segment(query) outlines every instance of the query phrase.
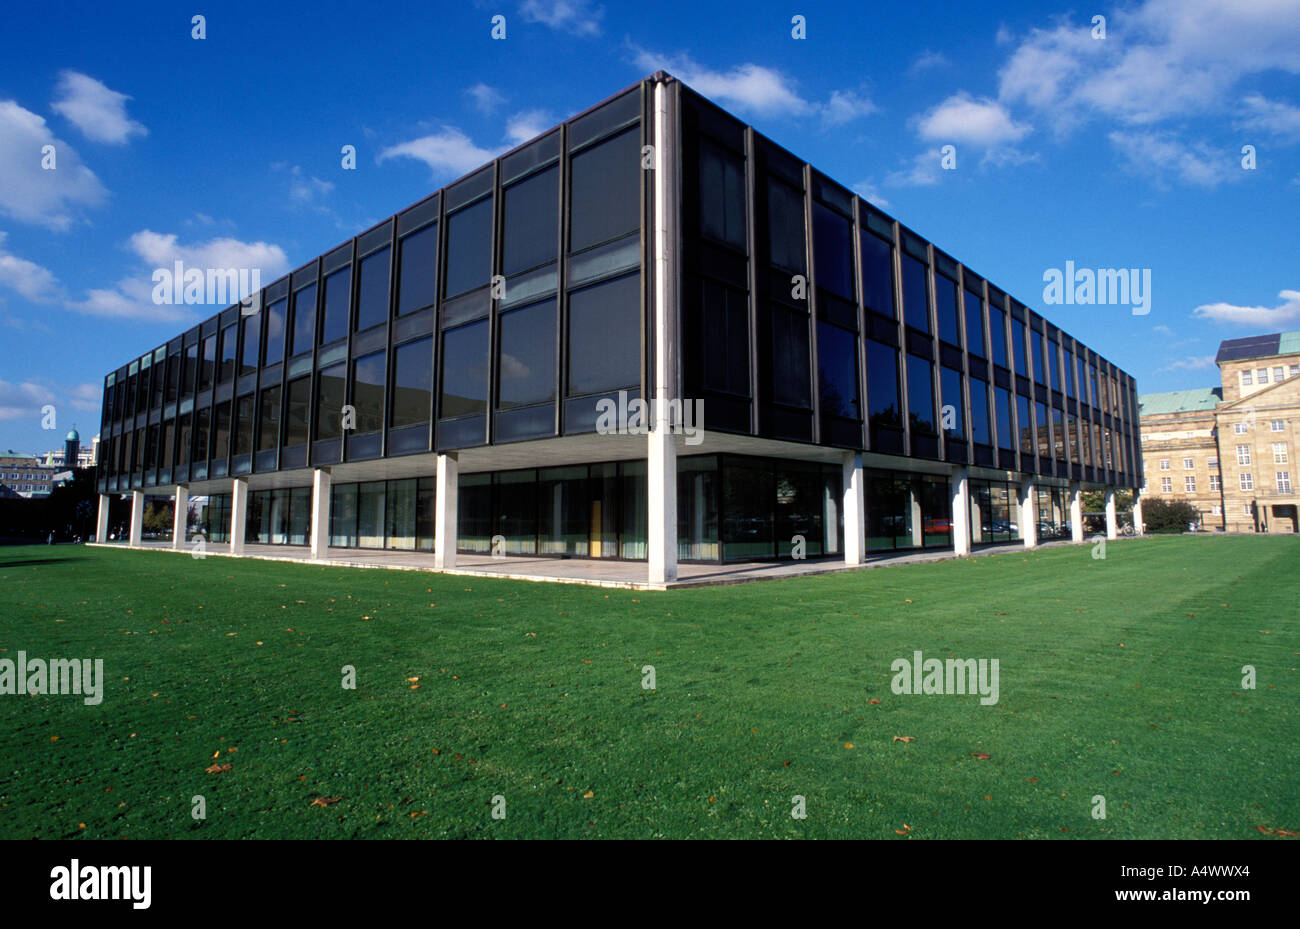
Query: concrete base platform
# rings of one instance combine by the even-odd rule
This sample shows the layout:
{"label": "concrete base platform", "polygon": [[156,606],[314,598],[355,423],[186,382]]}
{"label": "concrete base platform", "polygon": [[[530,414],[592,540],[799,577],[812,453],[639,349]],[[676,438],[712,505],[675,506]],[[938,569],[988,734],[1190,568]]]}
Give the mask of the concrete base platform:
{"label": "concrete base platform", "polygon": [[[223,547],[213,544],[203,557],[236,557],[319,565],[425,571],[472,577],[487,577],[645,590],[658,590],[734,584],[758,580],[795,577],[951,559],[957,557],[951,550],[926,551],[870,555],[865,565],[849,566],[835,560],[730,563],[725,565],[680,563],[677,581],[659,585],[648,583],[646,562],[569,558],[553,558],[513,555],[500,558],[466,553],[458,553],[456,569],[436,570],[433,552],[366,549],[328,548],[328,558],[312,559],[309,547],[247,543],[241,556],[211,549]],[[971,556],[1020,552],[1026,549],[1018,542],[977,548]],[[149,541],[135,547],[145,550],[174,552],[178,556],[194,557],[189,550],[172,550],[170,541]],[[116,548],[133,547],[122,543],[87,543],[97,547]],[[1040,544],[1039,548],[1074,544],[1064,541]]]}

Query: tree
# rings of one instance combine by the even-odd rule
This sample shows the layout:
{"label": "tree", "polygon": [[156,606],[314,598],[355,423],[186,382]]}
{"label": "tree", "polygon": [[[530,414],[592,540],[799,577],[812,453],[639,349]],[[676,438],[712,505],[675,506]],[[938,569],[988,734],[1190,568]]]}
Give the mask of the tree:
{"label": "tree", "polygon": [[1168,500],[1161,498],[1153,498],[1143,501],[1143,519],[1146,533],[1182,533],[1200,522],[1199,512],[1188,502],[1181,500]]}

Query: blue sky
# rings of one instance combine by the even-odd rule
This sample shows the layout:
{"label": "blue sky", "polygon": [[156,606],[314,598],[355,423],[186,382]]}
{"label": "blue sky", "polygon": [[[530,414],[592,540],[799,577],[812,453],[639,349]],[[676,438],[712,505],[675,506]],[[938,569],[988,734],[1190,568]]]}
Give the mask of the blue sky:
{"label": "blue sky", "polygon": [[[1136,375],[1141,393],[1218,383],[1212,359],[1220,339],[1300,327],[1300,0],[1153,0],[1080,8],[1036,3],[782,4],[495,2],[355,6],[337,3],[21,4],[7,8],[0,79],[0,447],[36,453],[55,447],[74,420],[86,440],[95,433],[103,374],[220,308],[154,305],[151,272],[178,259],[197,267],[259,267],[268,282],[510,147],[662,67],[887,211]],[[1044,273],[1069,261],[1079,268],[1150,268],[1152,306],[1144,317],[1116,305],[1044,306]],[[342,146],[356,146],[357,170],[342,169]],[[46,403],[57,409],[56,431],[40,428]],[[206,16],[206,39],[192,38],[195,11]],[[956,149],[956,169],[940,167],[945,144]],[[806,39],[792,37],[793,15],[806,17]],[[506,39],[490,37],[496,14],[505,16]],[[41,168],[44,145],[54,145],[55,170]],[[1245,145],[1254,146],[1255,169],[1242,166]],[[1094,15],[1105,16],[1105,37],[1094,37]]]}

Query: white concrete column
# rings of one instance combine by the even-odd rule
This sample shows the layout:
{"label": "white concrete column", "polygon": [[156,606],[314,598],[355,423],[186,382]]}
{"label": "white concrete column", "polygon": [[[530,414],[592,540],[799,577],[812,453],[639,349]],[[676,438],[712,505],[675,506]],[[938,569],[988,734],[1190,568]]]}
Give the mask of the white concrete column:
{"label": "white concrete column", "polygon": [[1142,517],[1142,498],[1140,490],[1134,489],[1134,500],[1132,514],[1132,518],[1135,535],[1143,535],[1145,530],[1144,523]]}
{"label": "white concrete column", "polygon": [[247,478],[234,478],[232,482],[231,507],[231,523],[229,535],[230,553],[237,555],[242,554],[244,549],[248,493]]}
{"label": "white concrete column", "polygon": [[104,494],[99,494],[95,540],[98,544],[107,542],[111,496]]}
{"label": "white concrete column", "polygon": [[[863,463],[861,454],[846,450],[842,455],[842,508],[844,524],[844,560],[846,565],[859,565],[864,562],[866,547],[865,524],[865,487]],[[831,535],[833,527],[827,527],[827,536]]]}
{"label": "white concrete column", "polygon": [[1020,531],[1022,542],[1026,548],[1037,547],[1038,540],[1037,484],[1035,479],[1031,477],[1020,483],[1019,488]]}
{"label": "white concrete column", "polygon": [[1115,491],[1114,487],[1107,487],[1105,494],[1105,505],[1106,535],[1108,540],[1114,540],[1118,538],[1118,529],[1115,498]]}
{"label": "white concrete column", "polygon": [[923,546],[924,537],[922,509],[917,489],[915,484],[909,484],[909,508],[912,543],[914,547],[919,548]]}
{"label": "white concrete column", "polygon": [[647,497],[648,501],[648,577],[651,584],[662,584],[676,580],[678,571],[676,446],[667,421],[665,404],[656,404],[656,427],[648,435]]}
{"label": "white concrete column", "polygon": [[970,525],[972,545],[983,542],[983,523],[987,515],[980,502],[982,498],[977,494],[970,496],[971,502],[971,521]]}
{"label": "white concrete column", "polygon": [[435,510],[435,569],[451,569],[456,567],[458,536],[458,456],[454,453],[437,455]]}
{"label": "white concrete column", "polygon": [[648,579],[650,584],[667,584],[678,577],[677,506],[677,450],[673,433],[679,428],[671,420],[670,400],[680,399],[677,348],[677,277],[680,206],[677,188],[677,118],[674,92],[665,82],[654,83],[654,99],[653,224],[652,255],[655,282],[652,327],[654,343],[654,367],[652,383],[652,428],[647,437]]}
{"label": "white concrete column", "polygon": [[952,511],[950,524],[954,553],[959,556],[969,555],[971,550],[969,479],[967,468],[958,466],[955,470],[950,482]]}
{"label": "white concrete column", "polygon": [[1069,490],[1070,497],[1069,504],[1072,541],[1076,543],[1081,543],[1085,541],[1081,492],[1081,485],[1077,483],[1071,483]]}
{"label": "white concrete column", "polygon": [[182,485],[178,485],[175,490],[173,532],[172,549],[177,550],[182,549],[186,545],[188,505],[188,488]]}
{"label": "white concrete column", "polygon": [[132,503],[129,542],[130,546],[140,546],[142,539],[142,528],[145,497],[143,490],[134,490],[132,494]]}
{"label": "white concrete column", "polygon": [[331,474],[327,469],[316,468],[313,473],[312,498],[309,534],[311,557],[315,559],[327,558],[330,535],[330,524]]}

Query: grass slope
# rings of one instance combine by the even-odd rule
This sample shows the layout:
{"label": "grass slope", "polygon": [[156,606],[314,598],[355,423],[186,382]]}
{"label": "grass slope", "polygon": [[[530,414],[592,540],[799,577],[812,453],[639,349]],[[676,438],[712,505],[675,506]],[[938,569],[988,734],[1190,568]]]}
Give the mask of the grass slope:
{"label": "grass slope", "polygon": [[[1111,544],[1103,561],[1081,546],[728,587],[655,593],[147,552],[43,546],[0,550],[0,657],[97,657],[105,661],[105,700],[93,707],[74,696],[0,696],[0,837],[872,837],[1216,837],[1259,837],[1258,827],[1300,830],[1300,639],[1297,635],[1300,551],[1294,538],[1157,538]],[[1001,701],[987,708],[972,697],[893,695],[889,664],[917,649],[928,657],[999,658]],[[1242,690],[1242,665],[1257,668],[1258,689]],[[793,795],[806,797],[807,819],[791,818]],[[495,795],[506,797],[506,820],[490,818]],[[206,799],[207,820],[190,817],[195,795]],[[1107,819],[1092,818],[1094,795],[1106,797]],[[356,668],[356,690],[341,687],[344,665]],[[641,688],[646,664],[656,668],[656,690]]]}

